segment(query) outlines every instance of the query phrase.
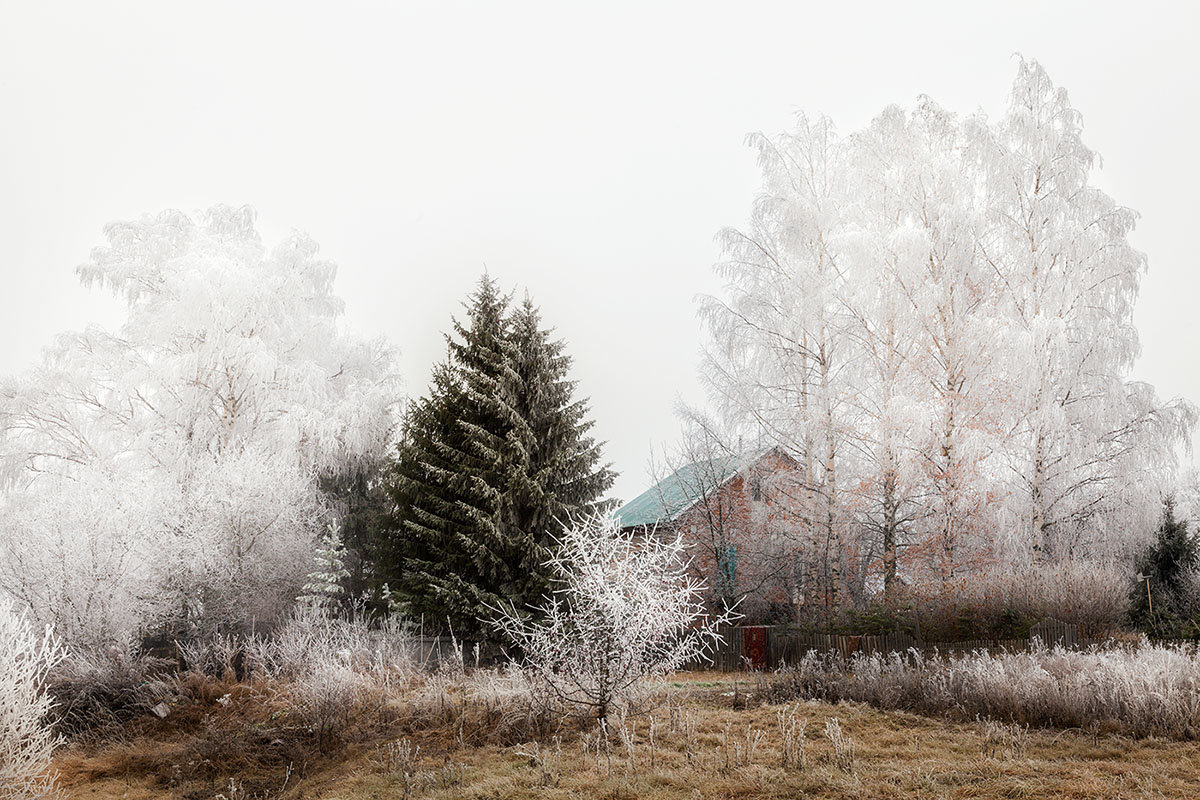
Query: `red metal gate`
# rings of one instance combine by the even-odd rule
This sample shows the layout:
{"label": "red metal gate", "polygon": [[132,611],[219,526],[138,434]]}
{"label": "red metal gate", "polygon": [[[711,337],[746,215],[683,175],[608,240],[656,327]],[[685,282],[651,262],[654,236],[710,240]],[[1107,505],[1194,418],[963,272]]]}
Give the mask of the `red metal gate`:
{"label": "red metal gate", "polygon": [[742,628],[742,635],[743,655],[748,667],[755,669],[762,669],[768,667],[768,628],[764,626],[747,626]]}

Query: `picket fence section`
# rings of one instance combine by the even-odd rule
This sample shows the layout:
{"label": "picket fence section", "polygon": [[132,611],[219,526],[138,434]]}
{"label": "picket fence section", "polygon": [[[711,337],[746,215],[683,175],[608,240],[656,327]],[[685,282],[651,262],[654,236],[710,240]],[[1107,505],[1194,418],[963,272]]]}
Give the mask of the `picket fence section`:
{"label": "picket fence section", "polygon": [[[845,661],[856,653],[873,654],[905,653],[912,648],[924,654],[959,655],[981,650],[992,652],[1029,650],[1037,638],[1046,647],[1078,648],[1081,644],[1078,626],[1047,618],[1033,627],[1029,638],[1003,639],[978,639],[944,642],[926,642],[900,632],[877,635],[839,635],[805,632],[786,626],[729,627],[722,629],[723,643],[709,654],[712,660],[695,659],[685,665],[685,669],[714,669],[722,671],[735,671],[751,668],[773,668],[786,663],[794,663],[811,651],[822,653],[832,652]],[[748,658],[746,652],[747,630],[765,631],[765,658]]]}

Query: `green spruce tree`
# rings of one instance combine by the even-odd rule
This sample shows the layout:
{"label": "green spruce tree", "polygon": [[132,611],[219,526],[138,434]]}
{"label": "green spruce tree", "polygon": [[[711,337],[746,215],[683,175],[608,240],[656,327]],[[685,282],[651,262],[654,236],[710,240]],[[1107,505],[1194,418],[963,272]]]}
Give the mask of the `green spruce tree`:
{"label": "green spruce tree", "polygon": [[1185,583],[1189,574],[1200,561],[1200,541],[1187,529],[1187,522],[1175,518],[1173,498],[1167,498],[1164,504],[1164,513],[1155,541],[1146,550],[1138,561],[1139,579],[1132,593],[1130,615],[1137,626],[1154,636],[1175,638],[1184,635],[1194,635],[1195,624],[1191,618],[1194,610],[1189,607]]}
{"label": "green spruce tree", "polygon": [[376,557],[374,550],[391,503],[382,479],[390,465],[390,460],[381,460],[378,464],[373,460],[341,475],[326,475],[319,478],[323,503],[334,512],[340,521],[341,538],[346,550],[345,567],[349,574],[346,584],[346,595],[358,601],[378,592],[378,582],[373,579],[372,568]]}
{"label": "green spruce tree", "polygon": [[572,360],[565,352],[565,341],[552,339],[552,331],[543,328],[538,310],[528,296],[510,315],[509,351],[513,384],[513,406],[519,417],[507,484],[507,524],[512,539],[520,546],[514,554],[525,580],[511,597],[518,609],[537,604],[550,589],[550,578],[544,566],[562,526],[573,518],[594,514],[616,475],[601,460],[601,446],[589,434],[594,423],[588,417],[588,401],[575,398],[576,383],[568,378]]}
{"label": "green spruce tree", "polygon": [[455,322],[446,361],[435,369],[429,395],[409,407],[389,485],[394,510],[381,538],[377,573],[411,612],[434,624],[447,622],[463,636],[478,637],[488,631],[478,620],[489,608],[511,600],[521,606],[538,600],[549,586],[542,563],[563,521],[593,509],[614,478],[607,466],[599,465],[600,446],[588,436],[587,403],[573,399],[574,385],[567,377],[571,361],[541,326],[537,311],[528,300],[512,311],[494,283],[486,275],[469,301],[465,323]]}

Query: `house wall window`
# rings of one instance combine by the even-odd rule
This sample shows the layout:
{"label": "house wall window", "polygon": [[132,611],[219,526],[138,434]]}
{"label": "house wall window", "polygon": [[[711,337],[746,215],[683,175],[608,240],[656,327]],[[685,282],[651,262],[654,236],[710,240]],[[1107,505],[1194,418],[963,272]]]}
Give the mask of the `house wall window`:
{"label": "house wall window", "polygon": [[717,579],[721,594],[727,597],[731,596],[736,592],[738,567],[737,560],[737,547],[733,545],[727,545],[720,554]]}

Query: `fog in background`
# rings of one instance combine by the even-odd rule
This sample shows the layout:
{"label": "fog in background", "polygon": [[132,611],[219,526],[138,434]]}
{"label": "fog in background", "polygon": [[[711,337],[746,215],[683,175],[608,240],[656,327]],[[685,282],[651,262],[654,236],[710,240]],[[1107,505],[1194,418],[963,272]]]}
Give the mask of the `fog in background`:
{"label": "fog in background", "polygon": [[336,290],[347,302],[346,324],[360,333],[385,336],[398,346],[408,393],[424,393],[432,364],[444,356],[443,333],[485,267],[505,288],[530,293],[568,346],[608,458],[621,473],[613,494],[627,499],[645,488],[650,448],[676,437],[675,401],[704,399],[696,375],[701,336],[694,296],[717,290],[715,231],[746,222],[759,177],[745,134],[786,129],[797,110],[829,114],[843,133],[860,127],[890,103],[909,105],[923,92],[954,111],[1001,113],[1020,53],[1041,61],[1084,116],[1085,141],[1104,157],[1098,185],[1143,215],[1132,241],[1150,257],[1136,316],[1144,351],[1135,372],[1164,396],[1200,400],[1200,327],[1192,322],[1200,279],[1195,268],[1200,175],[1195,143],[1200,121],[1200,57],[1194,45],[1200,14],[1192,4],[1036,3],[961,4],[701,4],[337,3],[67,4],[0,1],[0,375],[25,370],[55,333],[122,318],[116,301],[79,287],[73,270],[102,239],[103,224],[170,207],[196,211],[217,203],[254,205],[268,247],[294,228],[308,232],[340,267]]}

